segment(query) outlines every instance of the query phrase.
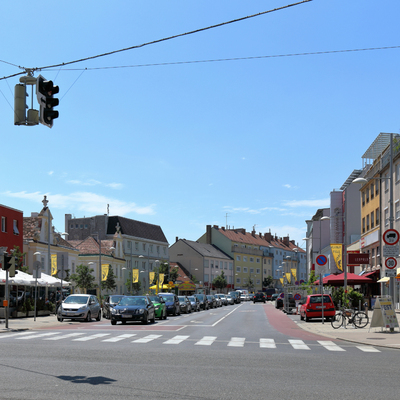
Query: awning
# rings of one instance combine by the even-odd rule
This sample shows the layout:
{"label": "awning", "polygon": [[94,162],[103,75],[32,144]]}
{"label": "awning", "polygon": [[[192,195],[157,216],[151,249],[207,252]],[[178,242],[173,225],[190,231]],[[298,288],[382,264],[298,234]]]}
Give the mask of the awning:
{"label": "awning", "polygon": [[377,281],[378,282],[387,282],[391,279],[388,277],[384,277],[382,278]]}

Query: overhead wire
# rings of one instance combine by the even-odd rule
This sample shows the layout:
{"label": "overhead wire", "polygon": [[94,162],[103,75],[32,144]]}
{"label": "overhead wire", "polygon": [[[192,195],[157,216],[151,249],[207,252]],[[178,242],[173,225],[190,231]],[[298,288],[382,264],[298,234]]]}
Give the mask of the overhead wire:
{"label": "overhead wire", "polygon": [[[73,64],[98,58],[103,57],[122,52],[135,49],[141,48],[147,46],[182,37],[201,32],[219,27],[238,22],[248,19],[253,18],[273,12],[278,11],[292,7],[309,2],[314,0],[303,0],[298,2],[289,4],[284,6],[243,17],[228,21],[182,33],[148,42],[113,51],[72,61],[46,66],[44,67],[30,68],[29,71],[39,71],[51,68],[62,67]],[[10,75],[6,77],[0,78],[0,80],[7,79],[16,76],[24,74],[26,72],[21,72],[16,74]]]}

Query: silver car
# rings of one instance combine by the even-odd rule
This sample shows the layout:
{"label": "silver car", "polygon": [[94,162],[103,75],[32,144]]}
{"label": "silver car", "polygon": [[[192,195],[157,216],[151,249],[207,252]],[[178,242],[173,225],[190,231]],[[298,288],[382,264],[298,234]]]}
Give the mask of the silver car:
{"label": "silver car", "polygon": [[65,319],[72,319],[70,320],[80,319],[89,322],[94,318],[98,321],[102,320],[101,319],[101,308],[98,300],[96,296],[92,295],[84,294],[72,294],[65,299],[60,306],[57,311],[57,319],[61,322]]}

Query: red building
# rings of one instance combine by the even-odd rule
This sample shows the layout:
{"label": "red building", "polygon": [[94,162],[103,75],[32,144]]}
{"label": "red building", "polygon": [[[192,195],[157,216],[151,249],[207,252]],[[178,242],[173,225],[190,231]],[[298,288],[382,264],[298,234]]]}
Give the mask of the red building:
{"label": "red building", "polygon": [[20,250],[23,251],[23,212],[0,204],[0,247],[5,247],[9,253],[15,246],[19,246]]}

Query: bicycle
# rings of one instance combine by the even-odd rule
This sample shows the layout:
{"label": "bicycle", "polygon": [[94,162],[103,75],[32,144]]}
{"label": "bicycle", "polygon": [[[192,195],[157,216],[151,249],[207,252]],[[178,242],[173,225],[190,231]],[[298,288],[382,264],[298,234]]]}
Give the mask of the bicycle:
{"label": "bicycle", "polygon": [[350,309],[342,308],[344,309],[339,310],[331,320],[331,324],[334,329],[339,329],[342,325],[346,326],[346,324],[353,324],[357,328],[363,328],[369,323],[369,319],[368,315],[364,312]]}

